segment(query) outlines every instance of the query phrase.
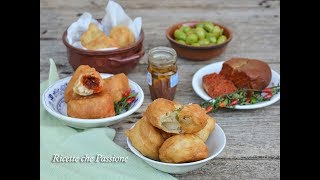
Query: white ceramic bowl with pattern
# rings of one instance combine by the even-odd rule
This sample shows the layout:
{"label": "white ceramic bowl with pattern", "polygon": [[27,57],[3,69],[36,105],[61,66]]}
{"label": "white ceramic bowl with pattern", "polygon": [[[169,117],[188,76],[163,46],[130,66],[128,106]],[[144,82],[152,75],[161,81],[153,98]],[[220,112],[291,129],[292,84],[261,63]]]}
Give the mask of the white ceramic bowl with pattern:
{"label": "white ceramic bowl with pattern", "polygon": [[[66,77],[66,78],[59,80],[55,83],[47,88],[44,92],[42,96],[42,103],[45,109],[52,115],[60,120],[67,125],[73,127],[82,129],[89,128],[107,126],[114,124],[119,122],[133,113],[139,109],[143,102],[144,98],[144,93],[140,86],[136,83],[130,80],[129,79],[129,84],[132,92],[138,93],[135,101],[131,105],[128,111],[118,115],[111,117],[96,119],[85,119],[75,118],[67,116],[67,105],[64,100],[64,92],[67,84],[72,77]],[[111,74],[100,73],[103,79],[112,76]]]}

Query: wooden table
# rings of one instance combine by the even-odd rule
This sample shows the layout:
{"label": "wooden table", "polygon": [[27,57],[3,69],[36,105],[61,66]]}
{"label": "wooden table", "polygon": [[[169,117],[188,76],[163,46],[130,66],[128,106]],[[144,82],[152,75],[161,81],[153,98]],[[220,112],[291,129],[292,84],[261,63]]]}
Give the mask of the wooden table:
{"label": "wooden table", "polygon": [[[175,100],[184,104],[189,103],[200,103],[201,99],[196,95],[192,88],[191,81],[193,74],[199,69],[205,65],[215,62],[227,60],[232,57],[242,57],[262,59],[268,63],[272,69],[280,73],[280,1],[270,0],[217,0],[213,1],[207,0],[164,0],[160,1],[138,0],[118,0],[130,17],[142,16],[145,35],[144,44],[146,51],[157,46],[170,46],[165,36],[165,29],[178,21],[199,20],[211,20],[225,25],[233,31],[234,37],[224,54],[213,60],[202,62],[194,62],[179,58],[178,63],[180,80]],[[201,168],[197,170],[181,175],[174,175],[180,179],[280,179],[280,101],[272,105],[264,108],[253,110],[222,110],[213,115],[226,134],[227,142],[225,149],[220,155]],[[95,18],[101,18],[104,14],[105,0],[80,1],[76,0],[61,1],[55,0],[40,0],[40,7],[40,82],[47,80],[49,67],[48,58],[54,58],[61,78],[71,75],[73,71],[67,60],[66,51],[61,39],[63,31],[85,11],[92,13]],[[126,144],[124,131],[140,118],[142,113],[151,101],[146,79],[147,54],[140,61],[139,65],[129,74],[129,78],[137,82],[144,89],[145,97],[143,105],[139,110],[124,121],[111,127],[117,131],[114,141],[122,147],[130,151]]]}

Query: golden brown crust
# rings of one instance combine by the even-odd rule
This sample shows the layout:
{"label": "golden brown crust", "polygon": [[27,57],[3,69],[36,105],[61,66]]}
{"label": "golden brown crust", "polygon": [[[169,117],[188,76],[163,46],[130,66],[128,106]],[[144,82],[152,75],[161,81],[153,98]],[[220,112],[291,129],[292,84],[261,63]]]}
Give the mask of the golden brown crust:
{"label": "golden brown crust", "polygon": [[81,44],[85,47],[92,41],[101,36],[105,35],[104,32],[99,29],[98,26],[93,23],[90,23],[87,30],[84,32],[80,38]]}
{"label": "golden brown crust", "polygon": [[123,95],[126,91],[130,91],[129,81],[127,76],[123,73],[121,73],[104,79],[104,89],[111,95],[114,102],[117,102],[121,100]]}
{"label": "golden brown crust", "polygon": [[204,142],[198,137],[192,134],[180,134],[171,137],[165,141],[162,145],[159,150],[159,157],[162,162],[174,163],[178,163],[191,162],[201,160],[207,158],[209,154],[208,149],[208,148]]}
{"label": "golden brown crust", "polygon": [[176,118],[176,110],[181,107],[181,105],[175,102],[163,98],[159,98],[155,100],[147,107],[147,108],[144,114],[151,124],[156,127],[166,132],[171,133],[179,134],[180,132],[180,126]]}
{"label": "golden brown crust", "polygon": [[68,84],[66,88],[64,94],[64,99],[66,103],[70,101],[72,99],[76,98],[77,96],[73,91],[73,87],[76,82],[80,76],[81,75],[85,73],[92,72],[96,71],[94,70],[96,69],[89,67],[91,66],[85,65],[80,65],[76,70],[68,83]]}
{"label": "golden brown crust", "polygon": [[211,118],[208,114],[207,117],[207,123],[205,127],[198,132],[194,134],[197,136],[205,142],[206,142],[210,134],[214,131],[216,123],[216,121],[212,116]]}
{"label": "golden brown crust", "polygon": [[103,35],[100,36],[90,42],[83,47],[85,47],[90,50],[94,50],[106,48],[119,47],[120,47],[118,43],[113,39],[103,34]]}
{"label": "golden brown crust", "polygon": [[113,27],[110,32],[110,37],[114,39],[119,45],[120,47],[124,47],[128,46],[134,42],[135,42],[135,37],[134,35],[128,27],[120,25]]}
{"label": "golden brown crust", "polygon": [[132,129],[126,131],[125,133],[128,138],[129,138],[133,146],[142,154],[147,157],[155,160],[159,160],[159,149],[163,143],[164,139],[161,134],[159,129],[153,127],[145,117],[142,117],[135,125]]}
{"label": "golden brown crust", "polygon": [[114,106],[113,100],[112,99],[110,95],[106,92],[102,92],[102,93],[90,95],[91,96],[77,96],[77,99],[73,99],[68,102],[67,105],[67,112],[68,116],[77,118],[88,119],[92,119],[110,117],[115,115]]}
{"label": "golden brown crust", "polygon": [[180,124],[182,133],[195,133],[199,131],[205,127],[207,123],[207,116],[205,110],[202,108],[197,104],[188,104],[190,105],[185,105],[178,114],[178,120]]}

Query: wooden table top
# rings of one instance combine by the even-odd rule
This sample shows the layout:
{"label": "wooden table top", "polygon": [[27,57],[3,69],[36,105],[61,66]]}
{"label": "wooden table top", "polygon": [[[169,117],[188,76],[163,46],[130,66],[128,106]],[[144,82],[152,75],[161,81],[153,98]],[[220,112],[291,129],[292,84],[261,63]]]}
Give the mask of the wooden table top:
{"label": "wooden table top", "polygon": [[[196,62],[178,58],[179,80],[175,100],[183,104],[201,102],[201,98],[196,95],[192,88],[191,81],[193,74],[202,67],[215,62],[228,60],[232,57],[241,57],[261,59],[267,62],[273,70],[280,73],[280,1],[258,0],[217,0],[213,1],[207,0],[164,0],[160,1],[138,0],[117,0],[131,18],[141,16],[145,35],[144,45],[146,52],[153,47],[162,46],[170,46],[165,36],[165,29],[178,21],[199,20],[211,20],[229,27],[233,33],[233,38],[226,50],[220,57],[208,61]],[[227,139],[227,143],[223,152],[200,169],[181,175],[174,175],[180,179],[280,179],[280,100],[278,102],[264,108],[252,110],[237,110],[223,109],[212,115],[225,132]],[[67,60],[66,50],[61,38],[64,30],[84,12],[90,12],[96,18],[101,18],[104,14],[105,0],[80,1],[76,0],[61,1],[57,0],[40,0],[40,83],[48,78],[49,64],[49,58],[53,58],[56,63],[60,78],[70,76],[73,71]],[[150,94],[146,80],[147,55],[145,55],[134,70],[128,74],[128,77],[138,83],[142,88],[145,94],[145,101],[139,110],[120,123],[112,126],[116,131],[115,143],[130,151],[125,141],[124,131],[129,128],[140,118],[142,113],[151,102]]]}

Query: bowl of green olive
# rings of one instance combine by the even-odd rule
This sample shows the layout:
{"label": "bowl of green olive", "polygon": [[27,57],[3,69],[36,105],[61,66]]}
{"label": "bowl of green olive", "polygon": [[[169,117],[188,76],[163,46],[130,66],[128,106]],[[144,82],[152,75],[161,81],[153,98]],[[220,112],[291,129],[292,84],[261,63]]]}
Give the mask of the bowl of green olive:
{"label": "bowl of green olive", "polygon": [[225,50],[228,44],[232,38],[232,33],[229,29],[224,26],[214,22],[204,21],[190,21],[188,22],[183,22],[175,24],[170,27],[166,30],[166,36],[170,43],[172,48],[177,52],[178,56],[190,60],[199,61],[203,61],[212,59],[222,54]]}

